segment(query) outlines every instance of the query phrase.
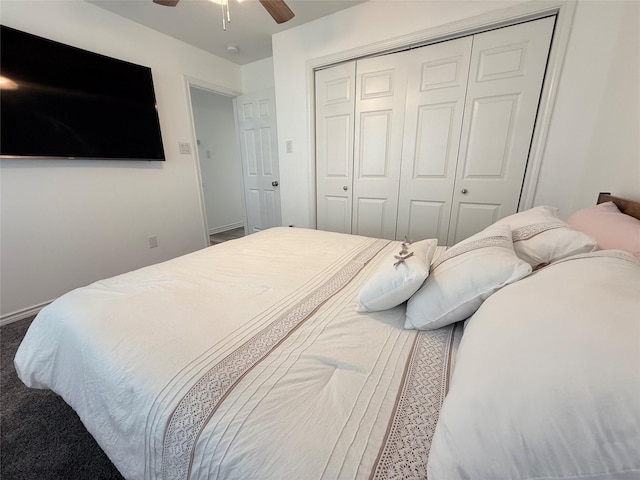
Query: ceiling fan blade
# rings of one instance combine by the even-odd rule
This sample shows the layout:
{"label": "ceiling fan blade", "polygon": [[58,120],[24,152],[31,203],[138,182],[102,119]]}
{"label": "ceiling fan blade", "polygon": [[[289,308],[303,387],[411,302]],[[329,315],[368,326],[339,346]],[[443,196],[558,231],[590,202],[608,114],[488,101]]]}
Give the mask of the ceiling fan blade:
{"label": "ceiling fan blade", "polygon": [[283,23],[292,19],[295,15],[291,9],[287,5],[284,0],[259,0],[260,2],[277,23],[279,24]]}
{"label": "ceiling fan blade", "polygon": [[164,6],[175,7],[177,4],[179,0],[153,0],[154,3]]}

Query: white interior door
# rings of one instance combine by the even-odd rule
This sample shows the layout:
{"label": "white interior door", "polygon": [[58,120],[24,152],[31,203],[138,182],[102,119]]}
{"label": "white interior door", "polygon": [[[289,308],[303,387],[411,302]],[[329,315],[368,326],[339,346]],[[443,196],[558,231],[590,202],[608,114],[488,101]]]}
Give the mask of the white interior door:
{"label": "white interior door", "polygon": [[448,239],[448,244],[453,244],[481,230],[498,219],[517,211],[551,41],[555,18],[551,17],[474,35],[461,141]]}
{"label": "white interior door", "polygon": [[407,89],[401,176],[397,228],[397,239],[403,239],[405,235],[414,240],[437,238],[440,245],[446,245],[451,209],[452,190],[454,186],[472,44],[472,36],[411,50],[409,58],[409,75]]}
{"label": "white interior door", "polygon": [[236,98],[237,113],[243,171],[245,200],[246,204],[248,233],[252,233],[272,227],[281,225],[281,211],[279,185],[279,172],[275,107],[275,89],[271,88],[265,90],[240,96]]}
{"label": "white interior door", "polygon": [[353,162],[355,72],[355,61],[318,71],[315,75],[316,133],[316,167],[317,229],[345,233],[352,233],[352,196]]}
{"label": "white interior door", "polygon": [[408,65],[407,58],[409,51],[395,54],[356,61],[356,98],[354,162],[352,233],[372,237],[395,239],[403,135],[404,113]]}

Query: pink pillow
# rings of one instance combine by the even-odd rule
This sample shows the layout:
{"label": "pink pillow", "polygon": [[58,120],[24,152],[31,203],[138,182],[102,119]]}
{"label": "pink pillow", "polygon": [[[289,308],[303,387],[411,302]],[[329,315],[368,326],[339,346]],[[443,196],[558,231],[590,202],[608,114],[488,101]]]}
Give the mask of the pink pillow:
{"label": "pink pillow", "polygon": [[620,212],[616,205],[612,202],[606,202],[590,208],[580,210],[570,216],[567,222],[573,229],[581,231],[593,237],[598,243],[599,249],[620,249],[630,253],[640,260],[640,220]]}

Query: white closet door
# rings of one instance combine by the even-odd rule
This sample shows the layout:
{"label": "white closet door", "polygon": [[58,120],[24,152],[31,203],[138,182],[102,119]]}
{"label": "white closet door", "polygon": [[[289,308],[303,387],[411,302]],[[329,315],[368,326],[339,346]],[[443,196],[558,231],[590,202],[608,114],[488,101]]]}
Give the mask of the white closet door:
{"label": "white closet door", "polygon": [[437,238],[440,245],[446,245],[451,211],[452,191],[454,187],[472,43],[472,36],[411,50],[409,58],[410,66],[406,100],[406,107],[397,229],[397,239],[403,239],[405,235],[414,240]]}
{"label": "white closet door", "polygon": [[272,227],[281,225],[281,210],[279,186],[279,172],[275,108],[275,90],[271,88],[257,92],[240,96],[236,100],[241,147],[248,232],[252,233]]}
{"label": "white closet door", "polygon": [[498,219],[516,212],[524,176],[555,19],[551,17],[474,35],[473,47],[462,131],[462,135],[448,239],[448,244],[453,244],[481,230]]}
{"label": "white closet door", "polygon": [[316,136],[316,165],[317,229],[346,233],[352,233],[352,207],[353,151],[354,129],[355,61],[315,72]]}
{"label": "white closet door", "polygon": [[354,164],[353,203],[353,234],[390,239],[395,239],[404,119],[404,112],[408,66],[407,56],[409,51],[357,61]]}

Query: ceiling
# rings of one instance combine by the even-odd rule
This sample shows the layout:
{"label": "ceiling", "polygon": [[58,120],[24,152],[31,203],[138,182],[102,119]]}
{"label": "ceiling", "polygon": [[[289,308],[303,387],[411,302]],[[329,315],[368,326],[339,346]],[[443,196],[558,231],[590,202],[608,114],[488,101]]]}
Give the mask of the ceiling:
{"label": "ceiling", "polygon": [[[271,35],[364,2],[365,0],[285,0],[295,15],[293,19],[285,23],[278,25],[257,0],[230,0],[230,9],[231,21],[223,31],[221,6],[208,0],[181,0],[176,7],[167,7],[158,5],[149,0],[84,0],[99,7],[202,49],[240,65],[272,56]],[[237,53],[227,51],[228,46],[237,46]]]}

